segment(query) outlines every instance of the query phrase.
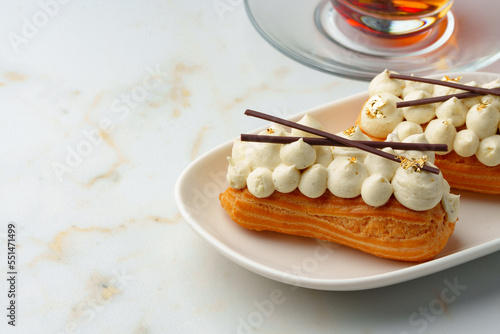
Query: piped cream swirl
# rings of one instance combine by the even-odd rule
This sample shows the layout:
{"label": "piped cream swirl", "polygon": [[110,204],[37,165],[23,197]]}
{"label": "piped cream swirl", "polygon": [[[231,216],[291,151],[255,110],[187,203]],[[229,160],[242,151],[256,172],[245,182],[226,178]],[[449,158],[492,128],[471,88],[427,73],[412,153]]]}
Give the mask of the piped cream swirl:
{"label": "piped cream swirl", "polygon": [[404,81],[390,78],[390,74],[397,74],[397,72],[389,71],[386,69],[375,77],[370,83],[368,89],[370,97],[371,96],[384,92],[388,92],[396,96],[402,95],[404,85]]}
{"label": "piped cream swirl", "polygon": [[304,169],[310,166],[315,162],[316,158],[316,150],[310,145],[304,142],[302,138],[292,143],[283,145],[279,153],[279,156],[284,163],[288,165],[294,165],[298,170]]}
{"label": "piped cream swirl", "polygon": [[380,93],[369,98],[362,109],[361,118],[361,126],[366,133],[377,138],[384,138],[393,131],[397,124],[404,120],[402,109],[396,107],[396,103],[400,101],[398,97],[389,93]]}
{"label": "piped cream swirl", "polygon": [[392,180],[392,184],[394,189],[394,195],[399,202],[410,209],[417,211],[422,211],[431,209],[439,203],[443,196],[443,179],[442,174],[437,175],[425,172],[418,172],[413,168],[404,169],[400,167],[396,172]]}

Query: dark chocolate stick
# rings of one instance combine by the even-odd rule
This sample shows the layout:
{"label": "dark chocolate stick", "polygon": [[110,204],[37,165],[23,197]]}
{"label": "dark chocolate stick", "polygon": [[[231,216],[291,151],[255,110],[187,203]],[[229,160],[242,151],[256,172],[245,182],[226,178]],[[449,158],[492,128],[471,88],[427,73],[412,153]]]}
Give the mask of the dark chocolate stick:
{"label": "dark chocolate stick", "polygon": [[480,96],[484,96],[484,94],[471,92],[466,92],[464,93],[460,93],[447,95],[428,98],[421,99],[417,100],[413,100],[398,102],[396,104],[397,108],[407,107],[434,103],[447,101],[449,99],[455,97],[459,99],[461,99]]}
{"label": "dark chocolate stick", "polygon": [[420,82],[438,85],[449,87],[476,93],[485,94],[500,95],[500,88],[493,88],[489,89],[487,88],[470,86],[447,81],[412,76],[396,74],[390,74],[390,78],[397,79]]}
{"label": "dark chocolate stick", "polygon": [[[347,146],[357,148],[362,150],[396,162],[401,163],[401,159],[391,154],[363,144],[320,130],[300,124],[277,117],[252,110],[247,109],[244,114],[246,115],[259,118],[283,125],[300,130],[323,137],[335,142],[341,143]],[[426,165],[424,165],[421,169],[428,172],[436,174],[440,173],[439,169]]]}
{"label": "dark chocolate stick", "polygon": [[[341,143],[335,142],[331,140],[323,138],[308,137],[278,136],[263,135],[245,134],[241,134],[241,141],[286,144],[294,142],[302,138],[303,141],[311,145],[328,146],[335,146],[346,147],[346,145]],[[355,141],[357,142],[375,148],[382,148],[389,147],[398,150],[432,151],[447,152],[447,144],[437,144],[415,143],[392,142],[378,141]]]}

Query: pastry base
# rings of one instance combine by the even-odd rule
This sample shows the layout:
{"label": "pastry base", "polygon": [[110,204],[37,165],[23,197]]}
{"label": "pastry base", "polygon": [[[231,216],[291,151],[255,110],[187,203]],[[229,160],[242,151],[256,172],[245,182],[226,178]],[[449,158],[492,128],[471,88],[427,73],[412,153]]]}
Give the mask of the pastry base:
{"label": "pastry base", "polygon": [[455,222],[446,222],[446,214],[441,204],[430,210],[418,212],[404,207],[393,197],[383,206],[375,208],[364,203],[360,196],[352,199],[339,198],[327,191],[321,197],[314,199],[306,197],[297,190],[287,194],[276,192],[266,198],[256,198],[247,189],[239,190],[229,188],[219,196],[222,206],[232,219],[241,226],[248,229],[260,231],[264,230],[314,238],[339,243],[381,257],[398,260],[418,262],[432,259],[444,248],[455,227]]}
{"label": "pastry base", "polygon": [[443,176],[448,182],[452,188],[487,194],[500,194],[500,165],[493,167],[489,167],[481,163],[475,156],[467,157],[462,157],[453,151],[445,155],[436,155],[435,165],[442,171]]}

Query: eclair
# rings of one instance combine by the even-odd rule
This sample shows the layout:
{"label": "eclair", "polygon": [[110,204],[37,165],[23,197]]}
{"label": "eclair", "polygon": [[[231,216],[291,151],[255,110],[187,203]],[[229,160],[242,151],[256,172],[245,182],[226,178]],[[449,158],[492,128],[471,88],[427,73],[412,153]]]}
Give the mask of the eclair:
{"label": "eclair", "polygon": [[[360,126],[362,132],[374,140],[406,141],[409,136],[423,133],[422,142],[448,144],[448,152],[436,153],[435,164],[442,172],[452,188],[488,194],[500,194],[500,96],[492,95],[475,96],[463,99],[452,97],[442,102],[410,106],[398,108],[397,103],[460,93],[457,89],[431,84],[391,78],[389,75],[397,73],[385,70],[374,78],[369,85],[369,98],[364,105],[356,123]],[[500,79],[495,81],[481,84],[485,88],[500,88]],[[441,81],[459,82],[461,78],[453,79],[445,76]],[[463,84],[469,86],[480,86],[475,81]]]}
{"label": "eclair", "polygon": [[[377,256],[397,260],[418,262],[432,259],[442,251],[453,232],[459,211],[459,196],[452,194],[449,186],[441,173],[432,173],[422,170],[423,165],[433,166],[434,152],[398,151],[385,147],[383,151],[400,158],[401,164],[353,147],[311,145],[306,142],[310,134],[293,129],[289,132],[279,125],[274,124],[260,134],[285,137],[290,136],[301,138],[286,144],[235,141],[228,162],[227,178],[229,186],[219,197],[221,205],[234,222],[247,229],[258,231],[269,231],[314,238],[338,243]],[[369,137],[362,133],[358,126],[354,126],[336,135],[350,140],[361,141],[370,141]],[[298,123],[322,130],[321,124],[307,113]],[[417,143],[422,140],[418,135],[413,140]]]}

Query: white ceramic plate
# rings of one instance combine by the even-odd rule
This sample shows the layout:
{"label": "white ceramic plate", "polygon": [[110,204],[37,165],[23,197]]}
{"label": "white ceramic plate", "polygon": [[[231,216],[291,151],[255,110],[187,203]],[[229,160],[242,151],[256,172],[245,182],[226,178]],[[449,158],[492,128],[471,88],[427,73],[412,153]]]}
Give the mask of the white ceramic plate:
{"label": "white ceramic plate", "polygon": [[[425,263],[415,264],[379,258],[350,248],[313,239],[286,235],[272,232],[257,232],[244,229],[231,220],[219,204],[218,195],[226,189],[227,185],[225,178],[227,163],[226,157],[231,154],[232,141],[213,149],[197,159],[182,173],[176,185],[176,199],[181,214],[193,230],[230,260],[260,275],[282,282],[299,286],[324,290],[360,290],[385,286],[409,280],[440,271],[500,250],[500,196],[484,195],[463,191],[452,191],[461,194],[461,206],[460,219],[453,234],[444,250],[434,259]],[[360,109],[368,97],[367,93],[360,93],[307,111],[324,125],[326,130],[335,133],[343,130],[353,125]],[[462,83],[474,80],[479,83],[489,82],[496,79],[500,75],[488,73],[465,73]],[[290,118],[296,121],[302,117],[302,113]]]}

